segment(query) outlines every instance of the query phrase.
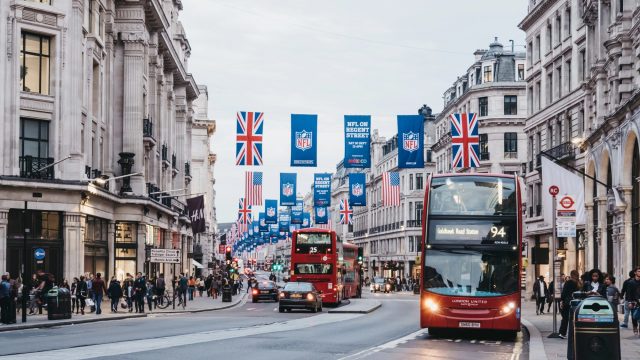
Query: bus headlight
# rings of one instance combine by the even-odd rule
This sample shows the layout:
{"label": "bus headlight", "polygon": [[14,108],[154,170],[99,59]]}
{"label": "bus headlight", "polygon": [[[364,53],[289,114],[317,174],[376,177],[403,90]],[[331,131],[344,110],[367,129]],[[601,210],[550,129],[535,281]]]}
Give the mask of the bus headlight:
{"label": "bus headlight", "polygon": [[439,309],[439,305],[434,301],[431,299],[429,298],[425,300],[425,307],[430,311],[435,313],[436,311],[437,313]]}
{"label": "bus headlight", "polygon": [[501,309],[501,314],[508,314],[512,312],[516,307],[516,306],[515,302],[508,302],[508,303],[504,305]]}

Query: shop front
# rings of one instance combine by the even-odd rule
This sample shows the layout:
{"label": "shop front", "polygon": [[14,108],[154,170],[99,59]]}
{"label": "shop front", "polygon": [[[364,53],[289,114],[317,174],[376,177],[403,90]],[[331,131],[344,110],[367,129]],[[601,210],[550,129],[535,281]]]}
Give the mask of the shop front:
{"label": "shop front", "polygon": [[133,222],[116,222],[115,228],[114,255],[115,264],[114,265],[114,274],[120,281],[124,280],[127,274],[135,275],[137,267],[137,251],[138,247],[137,240],[137,233],[138,224]]}
{"label": "shop front", "polygon": [[63,276],[64,247],[63,232],[63,212],[30,210],[14,209],[10,209],[8,216],[7,243],[7,269],[13,278],[21,274],[23,257],[26,246],[26,272],[29,276],[39,270],[52,274],[57,281],[61,281]]}
{"label": "shop front", "polygon": [[104,279],[110,279],[111,273],[108,269],[108,246],[109,220],[107,220],[92,216],[87,216],[86,221],[86,225],[84,237],[84,274],[92,274],[101,273]]}

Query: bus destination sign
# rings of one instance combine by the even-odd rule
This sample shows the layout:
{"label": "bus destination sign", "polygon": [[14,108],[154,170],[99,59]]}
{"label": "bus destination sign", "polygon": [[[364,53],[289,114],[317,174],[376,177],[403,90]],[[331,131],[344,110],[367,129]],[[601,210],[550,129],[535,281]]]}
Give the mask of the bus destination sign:
{"label": "bus destination sign", "polygon": [[439,222],[433,225],[430,243],[449,243],[456,242],[468,244],[510,245],[515,239],[512,233],[511,227],[502,222],[477,222],[465,224],[460,224],[460,222]]}

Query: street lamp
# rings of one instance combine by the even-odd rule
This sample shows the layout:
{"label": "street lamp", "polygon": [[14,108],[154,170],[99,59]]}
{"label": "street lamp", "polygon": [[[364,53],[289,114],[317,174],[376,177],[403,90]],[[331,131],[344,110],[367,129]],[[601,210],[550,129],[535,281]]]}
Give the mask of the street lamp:
{"label": "street lamp", "polygon": [[91,179],[91,181],[92,181],[101,186],[102,186],[109,181],[111,181],[129,177],[134,176],[141,175],[143,174],[139,172],[137,173],[133,173],[119,176],[115,177],[105,178],[107,179],[99,178]]}

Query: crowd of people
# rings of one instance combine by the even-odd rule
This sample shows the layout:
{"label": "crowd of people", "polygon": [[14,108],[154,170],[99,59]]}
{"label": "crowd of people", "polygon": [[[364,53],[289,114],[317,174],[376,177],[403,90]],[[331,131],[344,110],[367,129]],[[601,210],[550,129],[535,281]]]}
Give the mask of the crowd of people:
{"label": "crowd of people", "polygon": [[[152,311],[163,305],[169,299],[166,295],[169,289],[173,289],[174,299],[179,298],[184,306],[195,297],[208,297],[216,300],[221,294],[223,288],[228,286],[234,294],[239,294],[242,284],[240,277],[236,273],[231,275],[221,269],[205,277],[198,277],[181,274],[167,282],[163,273],[149,278],[140,272],[134,275],[127,273],[122,282],[114,276],[107,282],[103,278],[101,273],[92,274],[88,273],[72,279],[70,284],[66,278],[58,283],[53,275],[39,271],[33,275],[27,289],[30,294],[27,307],[29,314],[38,313],[42,314],[43,310],[46,306],[46,294],[56,287],[60,289],[64,288],[69,292],[71,300],[71,312],[77,314],[84,315],[88,313],[102,314],[102,304],[107,298],[110,303],[110,312],[115,313],[122,311],[145,313],[145,307]],[[5,273],[0,284],[0,316],[2,324],[11,324],[16,322],[16,312],[20,312],[20,307],[15,305],[21,303],[24,285],[20,278],[12,279],[9,273]]]}
{"label": "crowd of people", "polygon": [[[397,276],[396,278],[392,277],[384,278],[385,283],[390,284],[391,288],[391,291],[397,291],[395,292],[406,291],[413,291],[414,286],[419,283],[419,279],[411,277],[403,277]],[[367,276],[364,280],[365,286],[369,287],[371,283],[371,279]]]}
{"label": "crowd of people", "polygon": [[[616,286],[616,277],[602,272],[598,269],[594,269],[582,275],[576,270],[571,271],[569,276],[561,274],[559,287],[555,286],[554,281],[548,284],[544,281],[544,276],[540,276],[533,285],[533,295],[536,301],[536,315],[543,315],[546,306],[546,312],[549,312],[554,301],[557,303],[557,309],[560,313],[562,318],[559,332],[561,337],[566,338],[570,313],[570,305],[575,292],[581,292],[586,295],[599,295],[606,298],[611,304],[614,310],[614,316],[618,317],[619,307],[624,314],[621,328],[628,328],[630,317],[632,322],[633,334],[639,335],[640,309],[640,266],[628,273],[629,277],[624,281],[621,290]],[[561,291],[558,297],[555,293],[556,288]]]}

